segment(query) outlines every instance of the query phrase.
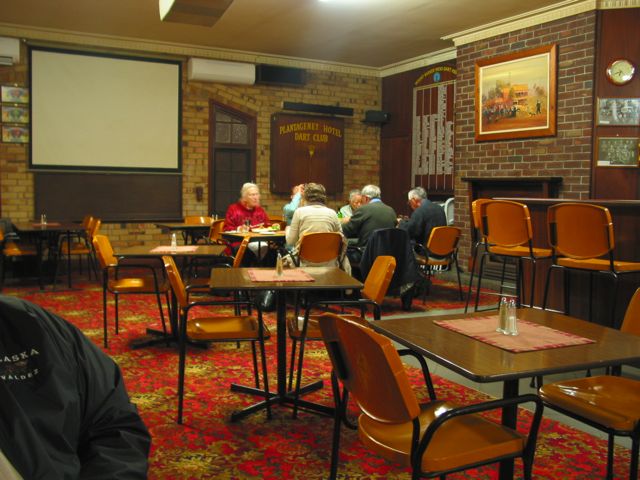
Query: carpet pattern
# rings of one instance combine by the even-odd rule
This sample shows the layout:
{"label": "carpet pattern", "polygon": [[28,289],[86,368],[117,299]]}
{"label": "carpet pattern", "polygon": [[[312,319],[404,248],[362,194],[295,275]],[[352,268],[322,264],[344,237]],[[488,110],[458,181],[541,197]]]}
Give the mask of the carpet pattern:
{"label": "carpet pattern", "polygon": [[[143,336],[147,325],[157,323],[159,316],[154,296],[125,295],[120,300],[120,334],[115,336],[113,330],[113,304],[110,298],[109,327],[110,348],[106,350],[122,368],[129,393],[153,436],[149,479],[319,479],[328,477],[332,424],[331,418],[303,412],[293,421],[290,409],[275,406],[272,419],[268,422],[263,411],[235,423],[228,421],[232,412],[260,399],[229,391],[229,384],[235,382],[248,385],[252,384],[251,353],[249,345],[215,344],[208,349],[190,347],[188,351],[184,425],[176,424],[178,355],[175,347],[160,346],[131,350],[130,342]],[[542,423],[534,467],[534,478],[555,479],[590,479],[604,476],[606,460],[606,442],[546,418]],[[86,283],[71,291],[39,291],[33,288],[6,288],[2,293],[23,297],[59,314],[81,328],[97,345],[102,346],[102,291],[98,285]],[[363,448],[357,437],[357,432],[343,429],[339,479],[385,479],[408,478],[407,468],[386,461]],[[457,296],[457,286],[436,281],[427,302],[414,301],[414,310],[429,310],[433,308],[457,308],[462,305]],[[322,344],[310,342],[306,350],[304,376],[308,381],[321,378],[329,385],[329,362]],[[446,398],[465,404],[487,399],[486,395],[434,376],[435,387],[439,398]],[[497,466],[491,466],[448,477],[488,479],[497,478]],[[616,451],[616,478],[626,478],[629,462],[628,450],[619,447]],[[266,343],[271,386],[275,385],[275,336]],[[420,398],[426,400],[426,391],[419,370],[409,367],[409,374]],[[304,398],[332,406],[330,388],[326,387]],[[393,312],[400,306],[389,298],[382,314]],[[274,314],[266,314],[266,323],[275,332]],[[520,416],[522,425],[526,425],[530,415],[526,412]],[[516,476],[521,477],[521,463],[516,461]],[[349,402],[355,416],[354,402]]]}

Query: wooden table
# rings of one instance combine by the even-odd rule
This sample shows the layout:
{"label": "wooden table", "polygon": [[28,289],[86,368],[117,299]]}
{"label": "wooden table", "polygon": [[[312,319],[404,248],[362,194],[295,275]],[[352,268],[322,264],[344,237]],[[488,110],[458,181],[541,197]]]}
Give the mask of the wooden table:
{"label": "wooden table", "polygon": [[[272,290],[276,291],[277,321],[277,389],[268,402],[272,404],[293,404],[293,398],[287,391],[287,368],[286,345],[287,340],[286,317],[286,291],[311,291],[334,290],[361,289],[363,284],[337,267],[305,267],[301,269],[312,276],[314,281],[310,282],[255,282],[250,279],[249,272],[250,268],[212,269],[209,285],[211,289],[260,291],[265,290]],[[232,415],[234,421],[266,407],[267,401],[262,401]],[[332,414],[332,408],[299,399],[298,403],[300,407],[309,409],[323,413]],[[248,387],[232,385],[232,390],[246,392],[257,395],[265,395],[260,390]],[[311,387],[305,387],[304,393],[322,386],[322,382],[317,382]]]}
{"label": "wooden table", "polygon": [[[617,366],[640,361],[640,337],[623,333],[619,331],[560,314],[536,309],[518,309],[518,318],[544,325],[554,329],[593,339],[596,343],[518,353],[507,351],[434,324],[434,320],[481,317],[487,314],[480,312],[465,315],[427,316],[393,319],[371,323],[374,329],[416,352],[473,381],[483,383],[503,381],[503,398],[510,398],[518,395],[519,379],[608,366]],[[517,412],[515,407],[503,409],[502,423],[515,429]],[[500,479],[513,478],[513,460],[500,462]]]}
{"label": "wooden table", "polygon": [[49,241],[49,248],[56,248],[56,262],[58,253],[58,240],[61,234],[66,235],[67,241],[67,278],[68,288],[72,288],[71,271],[71,257],[70,253],[71,247],[71,236],[76,233],[83,232],[84,228],[80,223],[66,222],[49,222],[45,224],[30,222],[18,222],[13,224],[18,233],[36,237],[36,242],[38,262],[38,276],[40,288],[44,288],[42,276],[42,257],[44,249],[43,243]]}
{"label": "wooden table", "polygon": [[167,223],[155,223],[156,227],[167,230],[171,232],[180,231],[182,235],[185,244],[194,244],[199,237],[208,237],[208,235],[211,225],[195,223],[173,222],[169,222]]}

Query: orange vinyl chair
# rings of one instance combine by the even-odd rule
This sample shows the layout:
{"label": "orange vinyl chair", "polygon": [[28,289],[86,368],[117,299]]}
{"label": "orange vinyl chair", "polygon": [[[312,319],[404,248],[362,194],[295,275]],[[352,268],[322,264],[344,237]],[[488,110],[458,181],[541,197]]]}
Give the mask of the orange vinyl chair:
{"label": "orange vinyl chair", "polygon": [[614,443],[615,436],[626,436],[632,439],[630,472],[629,479],[634,480],[638,479],[638,459],[640,440],[640,381],[618,376],[601,375],[597,376],[557,382],[545,385],[539,389],[539,394],[545,405],[608,434],[607,479],[613,479]]}
{"label": "orange vinyl chair", "polygon": [[325,263],[335,260],[336,266],[342,250],[343,238],[342,234],[338,232],[317,232],[315,233],[305,233],[301,238],[297,255],[294,259],[297,266]]}
{"label": "orange vinyl chair", "polygon": [[[148,264],[136,264],[130,263],[119,265],[108,237],[101,235],[95,235],[93,239],[93,245],[103,273],[103,313],[104,347],[108,349],[107,308],[107,293],[113,293],[115,300],[115,334],[118,335],[119,321],[118,299],[121,294],[152,294],[156,296],[161,319],[164,336],[167,343],[169,342],[162,303],[160,295],[164,295],[170,313],[169,285],[164,274],[164,270],[159,270]],[[140,270],[150,272],[146,274],[140,274]]]}
{"label": "orange vinyl chair", "polygon": [[[267,418],[271,418],[271,411],[268,403],[270,398],[264,340],[269,337],[269,332],[262,319],[262,312],[258,310],[257,319],[252,316],[234,315],[223,315],[201,316],[203,307],[232,305],[239,308],[243,304],[247,304],[247,301],[213,301],[189,302],[183,281],[172,257],[164,255],[163,260],[166,273],[177,301],[179,322],[179,367],[178,390],[178,415],[177,422],[182,425],[183,417],[184,387],[186,356],[186,344],[188,339],[200,342],[250,342],[252,349],[255,386],[260,390],[260,383],[256,347],[259,343],[264,389],[264,397],[267,404]],[[198,316],[191,316],[191,312],[198,312]],[[201,309],[192,310],[195,306]]]}
{"label": "orange vinyl chair", "polygon": [[473,223],[475,240],[472,246],[471,255],[472,262],[470,268],[470,273],[467,297],[465,305],[465,313],[467,313],[473,289],[473,281],[476,268],[478,255],[482,246],[482,251],[486,251],[485,238],[482,232],[482,220],[480,214],[480,205],[491,200],[484,198],[473,200],[471,207],[471,215]]}
{"label": "orange vinyl chair", "polygon": [[[184,223],[188,225],[201,225],[204,227],[208,227],[212,225],[214,218],[209,216],[188,215],[184,217]],[[209,234],[203,234],[199,229],[196,231],[192,231],[186,230],[182,232],[185,244],[193,243],[192,244],[198,243],[201,240],[207,240]]]}
{"label": "orange vinyl chair", "polygon": [[222,233],[224,230],[225,219],[219,219],[213,221],[210,228],[209,233],[208,240],[210,244],[226,244],[222,236]]}
{"label": "orange vinyl chair", "polygon": [[[186,278],[188,278],[187,282],[189,285],[195,282],[200,282],[202,285],[208,278],[209,269],[215,265],[222,264],[229,265],[229,257],[222,255],[220,257],[204,258],[193,257],[188,261],[188,265]],[[207,243],[213,245],[226,245],[228,244],[221,235],[224,229],[224,219],[219,219],[212,222],[208,234]],[[207,271],[206,280],[197,280],[201,271]]]}
{"label": "orange vinyl chair", "polygon": [[523,289],[524,285],[523,260],[528,260],[531,264],[531,285],[529,301],[529,306],[534,307],[536,267],[537,260],[552,257],[552,249],[533,247],[533,232],[529,210],[527,206],[521,203],[503,200],[490,200],[480,204],[480,214],[482,221],[482,233],[485,238],[486,249],[481,258],[476,293],[475,308],[477,312],[481,287],[484,262],[487,256],[502,257],[503,265],[500,294],[504,286],[505,269],[507,260],[512,259],[516,260],[517,270],[515,289],[518,307],[523,303]]}
{"label": "orange vinyl chair", "polygon": [[613,289],[611,315],[612,325],[615,320],[616,299],[619,275],[640,272],[640,262],[614,261],[615,238],[611,214],[606,207],[590,204],[569,202],[550,206],[547,211],[549,242],[553,250],[553,262],[547,274],[543,305],[546,309],[550,277],[552,270],[557,269],[564,271],[564,312],[570,314],[570,291],[568,273],[572,271],[580,271],[589,273],[590,292],[589,297],[589,320],[592,319],[591,300],[593,296],[592,287],[593,274],[603,274],[611,277],[613,281]]}
{"label": "orange vinyl chair", "polygon": [[30,243],[22,242],[18,240],[7,240],[4,232],[1,228],[0,231],[1,268],[2,272],[0,278],[0,289],[4,284],[7,258],[13,260],[13,259],[29,257],[37,257],[39,253],[36,245]]}
{"label": "orange vinyl chair", "polygon": [[459,228],[451,226],[443,226],[433,228],[427,241],[424,247],[421,248],[421,253],[416,254],[416,258],[420,271],[426,279],[425,300],[431,283],[431,276],[435,273],[441,272],[455,268],[458,280],[460,300],[463,300],[463,294],[457,257],[457,250],[461,232]]}
{"label": "orange vinyl chair", "polygon": [[[419,404],[399,356],[390,339],[364,326],[334,314],[325,314],[319,318],[319,324],[327,351],[333,366],[332,381],[335,409],[330,478],[335,479],[337,475],[341,423],[346,422],[346,407],[349,395],[353,396],[361,410],[358,419],[358,435],[364,446],[389,460],[411,467],[413,479],[437,477],[513,458],[522,457],[524,478],[530,480],[539,424],[542,413],[542,401],[535,395],[523,395],[508,399],[496,400],[462,407],[447,401],[433,400],[423,405]],[[478,413],[495,410],[530,402],[536,406],[528,434],[521,433],[491,421]]]}
{"label": "orange vinyl chair", "polygon": [[90,216],[86,216],[82,224],[84,228],[83,234],[76,240],[71,242],[70,246],[66,236],[61,238],[58,249],[58,258],[56,262],[54,277],[54,285],[57,283],[58,271],[59,266],[64,262],[60,261],[67,255],[78,256],[80,269],[82,273],[82,256],[86,256],[87,260],[89,274],[92,270],[96,279],[98,278],[96,261],[94,249],[92,243],[93,238],[99,231],[101,224],[101,219]]}

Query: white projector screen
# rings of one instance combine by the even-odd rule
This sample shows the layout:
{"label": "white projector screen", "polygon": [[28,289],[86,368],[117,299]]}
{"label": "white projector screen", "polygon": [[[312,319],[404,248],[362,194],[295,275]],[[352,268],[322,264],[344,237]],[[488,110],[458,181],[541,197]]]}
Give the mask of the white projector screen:
{"label": "white projector screen", "polygon": [[169,171],[176,172],[181,171],[180,150],[180,106],[181,66],[179,62],[103,55],[32,47],[31,52],[31,168],[38,169]]}

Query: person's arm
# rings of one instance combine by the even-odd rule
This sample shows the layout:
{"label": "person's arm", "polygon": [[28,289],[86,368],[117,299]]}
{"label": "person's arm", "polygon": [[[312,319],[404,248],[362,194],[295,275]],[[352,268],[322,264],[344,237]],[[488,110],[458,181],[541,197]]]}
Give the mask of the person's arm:
{"label": "person's arm", "polygon": [[342,230],[344,235],[348,238],[354,238],[358,237],[359,232],[365,219],[364,211],[360,208],[358,208],[351,217],[349,217],[348,221],[342,224]]}
{"label": "person's arm", "polygon": [[291,224],[294,212],[299,206],[301,199],[301,193],[297,192],[293,197],[290,202],[284,205],[283,209],[283,213],[284,219],[289,226]]}
{"label": "person's arm", "polygon": [[71,327],[75,340],[79,372],[79,387],[83,405],[83,414],[79,439],[78,454],[82,466],[80,477],[84,480],[147,479],[148,458],[151,441],[150,435],[138,413],[136,406],[131,403],[125,388],[119,367],[105,354],[92,343],[75,327]]}
{"label": "person's arm", "polygon": [[237,230],[237,228],[242,222],[236,204],[231,204],[227,209],[224,226],[225,231]]}

